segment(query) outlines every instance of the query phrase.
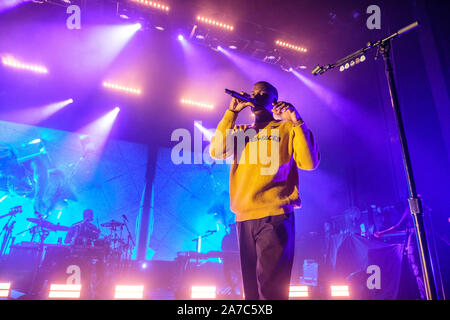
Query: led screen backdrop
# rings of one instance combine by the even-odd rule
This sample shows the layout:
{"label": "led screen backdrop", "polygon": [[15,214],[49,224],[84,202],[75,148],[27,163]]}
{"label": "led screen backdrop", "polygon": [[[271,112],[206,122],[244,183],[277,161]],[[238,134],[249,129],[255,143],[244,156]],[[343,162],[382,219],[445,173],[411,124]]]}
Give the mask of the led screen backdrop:
{"label": "led screen backdrop", "polygon": [[[0,215],[7,214],[12,207],[22,206],[22,213],[16,214],[13,234],[16,243],[31,240],[32,235],[28,229],[34,225],[26,218],[36,218],[36,209],[46,216],[46,221],[67,226],[82,220],[82,212],[89,207],[94,211],[94,224],[99,225],[103,237],[109,234],[110,230],[100,225],[112,219],[123,222],[122,214],[127,217],[130,230],[134,238],[137,227],[140,204],[144,185],[146,162],[146,146],[117,140],[108,140],[100,149],[94,137],[39,127],[0,121]],[[44,243],[57,243],[60,237],[63,242],[67,231],[51,231]],[[0,222],[2,226],[7,222],[8,218],[2,218]],[[124,229],[122,237],[127,239],[127,234]]]}

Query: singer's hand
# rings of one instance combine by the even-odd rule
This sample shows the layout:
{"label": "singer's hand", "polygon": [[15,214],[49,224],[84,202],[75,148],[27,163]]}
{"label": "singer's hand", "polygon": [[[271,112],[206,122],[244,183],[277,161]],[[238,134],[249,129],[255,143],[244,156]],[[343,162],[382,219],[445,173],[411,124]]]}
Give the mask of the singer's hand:
{"label": "singer's hand", "polygon": [[273,104],[273,106],[272,111],[274,115],[275,118],[281,120],[285,120],[294,122],[295,124],[300,123],[304,122],[303,121],[298,112],[294,107],[292,104],[283,101],[279,101]]}
{"label": "singer's hand", "polygon": [[[255,107],[253,103],[245,101],[241,101],[238,99],[233,97],[230,103],[229,110],[231,110],[235,112],[239,112],[243,110],[245,108],[249,106],[253,107],[253,108]],[[243,95],[245,93],[243,92],[239,92]]]}

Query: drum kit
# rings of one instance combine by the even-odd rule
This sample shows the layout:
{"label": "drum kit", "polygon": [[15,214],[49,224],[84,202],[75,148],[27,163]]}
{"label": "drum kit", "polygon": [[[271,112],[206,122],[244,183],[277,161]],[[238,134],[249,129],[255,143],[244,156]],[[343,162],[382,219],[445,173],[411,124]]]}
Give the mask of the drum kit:
{"label": "drum kit", "polygon": [[[95,240],[86,241],[81,244],[77,243],[73,245],[78,247],[82,246],[86,248],[100,248],[109,249],[106,251],[115,253],[120,252],[120,255],[125,254],[127,257],[134,244],[133,239],[126,223],[117,221],[113,219],[99,225],[110,230],[108,234]],[[40,217],[38,218],[27,218],[26,220],[34,224],[32,227],[16,234],[19,235],[27,231],[31,233],[31,242],[36,242],[43,241],[51,232],[62,231],[69,231],[70,227],[58,224],[55,224]],[[127,239],[125,239],[123,232],[125,227],[128,233]],[[37,236],[41,236],[38,241]]]}
{"label": "drum kit", "polygon": [[[14,261],[12,255],[27,251],[33,251],[32,269],[31,284],[28,293],[33,294],[39,290],[42,275],[51,272],[49,266],[56,256],[65,258],[58,263],[64,265],[64,260],[77,259],[93,266],[100,264],[104,266],[105,273],[104,278],[110,278],[125,271],[131,262],[131,257],[135,242],[127,224],[127,219],[123,215],[123,222],[112,219],[97,226],[107,230],[103,235],[95,225],[88,223],[93,228],[87,233],[94,231],[94,236],[79,234],[80,228],[73,227],[85,224],[82,222],[70,227],[48,221],[41,215],[37,213],[35,217],[25,218],[31,225],[27,229],[15,234],[17,236],[26,232],[31,233],[31,240],[14,244],[15,237],[11,237],[14,224],[13,217],[22,211],[22,207],[14,207],[6,214],[0,216],[0,218],[10,217],[0,235],[4,240],[0,242],[3,256],[8,246],[10,250],[10,254],[4,257]],[[75,238],[81,238],[88,241],[74,241],[69,244],[62,244],[62,238],[59,238],[57,244],[44,243],[50,233],[59,231],[75,232]]]}

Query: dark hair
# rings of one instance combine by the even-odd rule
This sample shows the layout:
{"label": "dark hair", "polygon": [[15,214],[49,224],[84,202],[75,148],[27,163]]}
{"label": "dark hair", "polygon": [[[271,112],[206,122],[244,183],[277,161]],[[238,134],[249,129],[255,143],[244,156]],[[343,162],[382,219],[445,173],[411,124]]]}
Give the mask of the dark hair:
{"label": "dark hair", "polygon": [[272,93],[276,98],[278,101],[278,92],[276,88],[271,84],[269,82],[263,81],[259,81],[254,85],[260,84],[265,86],[268,90],[272,92]]}

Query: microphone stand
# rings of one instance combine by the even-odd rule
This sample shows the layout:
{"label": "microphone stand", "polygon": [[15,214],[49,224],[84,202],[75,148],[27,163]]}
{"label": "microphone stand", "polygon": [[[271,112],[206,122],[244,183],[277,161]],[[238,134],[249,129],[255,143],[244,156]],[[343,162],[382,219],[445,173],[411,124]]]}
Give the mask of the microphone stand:
{"label": "microphone stand", "polygon": [[[216,232],[216,230],[210,231],[212,230],[208,230],[204,235],[196,237],[190,241],[196,242],[196,252],[199,253],[200,253],[200,247],[201,239],[205,238],[209,236],[210,236]],[[196,261],[197,266],[199,262],[199,257],[197,256]]]}
{"label": "microphone stand", "polygon": [[[127,245],[127,251],[128,249],[127,256],[127,260],[130,260],[131,258],[132,247],[133,248],[135,247],[135,242],[130,231],[128,226],[127,223],[128,220],[127,220],[123,218],[124,222],[124,224],[126,228],[128,234]],[[129,244],[131,239],[132,246],[131,245],[131,248]]]}
{"label": "microphone stand", "polygon": [[420,23],[416,21],[385,38],[376,42],[369,42],[366,47],[361,49],[334,63],[324,66],[316,66],[312,71],[313,75],[320,75],[331,69],[342,66],[360,55],[373,48],[377,48],[377,59],[380,53],[385,61],[386,70],[385,70],[388,83],[391,101],[398,129],[402,153],[403,163],[405,170],[407,180],[409,195],[408,201],[410,210],[414,223],[415,234],[420,256],[420,259],[422,268],[427,300],[437,300],[438,296],[437,289],[433,272],[433,266],[426,236],[423,215],[423,210],[421,200],[418,196],[412,169],[411,161],[406,139],[405,129],[402,118],[397,90],[395,82],[393,66],[392,65],[390,52],[391,48],[391,40],[406,32],[416,28]]}

